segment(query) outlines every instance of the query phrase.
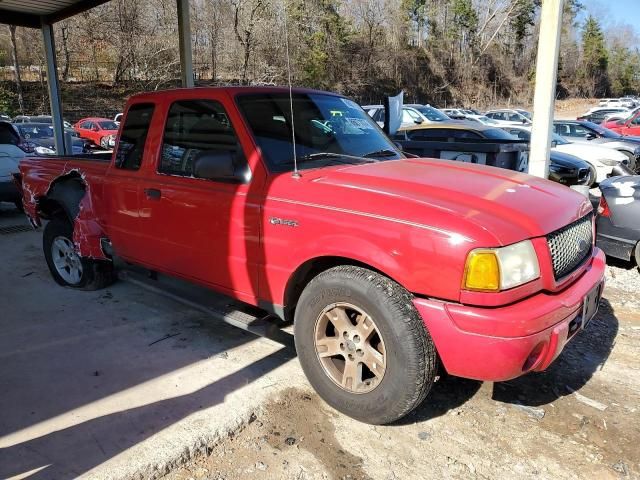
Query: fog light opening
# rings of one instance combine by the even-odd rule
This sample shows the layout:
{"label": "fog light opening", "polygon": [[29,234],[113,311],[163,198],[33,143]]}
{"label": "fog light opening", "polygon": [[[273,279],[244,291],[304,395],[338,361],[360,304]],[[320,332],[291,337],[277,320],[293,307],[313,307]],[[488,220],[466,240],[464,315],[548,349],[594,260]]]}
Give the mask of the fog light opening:
{"label": "fog light opening", "polygon": [[525,362],[521,371],[525,372],[529,371],[537,367],[541,362],[544,356],[545,346],[546,348],[546,342],[543,341],[538,343],[533,349],[530,353]]}

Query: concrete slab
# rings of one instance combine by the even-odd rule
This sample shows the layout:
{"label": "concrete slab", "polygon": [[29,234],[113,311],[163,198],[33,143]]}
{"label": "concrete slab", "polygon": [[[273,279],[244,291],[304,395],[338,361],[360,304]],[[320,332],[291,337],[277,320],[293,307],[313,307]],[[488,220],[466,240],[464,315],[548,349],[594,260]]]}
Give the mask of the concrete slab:
{"label": "concrete slab", "polygon": [[[41,248],[41,232],[0,234],[0,288],[2,303],[0,318],[0,478],[60,479],[81,478],[109,479],[158,477],[197,453],[209,448],[249,419],[253,411],[278,387],[305,384],[293,350],[210,319],[206,314],[122,281],[101,292],[81,292],[56,286],[48,273]],[[0,226],[27,224],[22,216],[2,207],[0,211]]]}

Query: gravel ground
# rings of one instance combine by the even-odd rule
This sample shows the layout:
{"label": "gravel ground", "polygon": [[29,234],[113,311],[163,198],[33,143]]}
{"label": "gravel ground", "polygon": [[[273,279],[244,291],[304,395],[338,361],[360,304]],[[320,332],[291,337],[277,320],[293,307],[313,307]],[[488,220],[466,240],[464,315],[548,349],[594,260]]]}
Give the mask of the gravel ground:
{"label": "gravel ground", "polygon": [[640,479],[640,408],[638,401],[640,385],[640,273],[635,266],[614,261],[607,270],[607,285],[598,316],[567,347],[548,371],[501,383],[484,383],[447,377],[438,382],[423,405],[408,417],[394,425],[379,427],[362,424],[339,414],[324,404],[311,389],[282,386],[262,408],[258,409],[249,424],[217,445],[210,446],[208,455],[195,458],[181,468],[170,473],[164,480],[319,479],[378,479],[382,480],[463,478],[500,479]]}

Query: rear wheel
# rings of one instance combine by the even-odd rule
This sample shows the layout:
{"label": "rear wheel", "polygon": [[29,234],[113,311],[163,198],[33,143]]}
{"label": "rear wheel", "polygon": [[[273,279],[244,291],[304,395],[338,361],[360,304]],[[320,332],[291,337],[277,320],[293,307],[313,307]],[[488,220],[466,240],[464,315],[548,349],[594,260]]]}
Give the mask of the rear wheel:
{"label": "rear wheel", "polygon": [[55,281],[61,285],[84,290],[98,290],[111,284],[116,279],[112,264],[106,261],[101,261],[80,257],[77,252],[73,240],[73,229],[71,224],[65,217],[55,217],[46,225],[43,236],[43,249],[48,267]]}
{"label": "rear wheel", "polygon": [[100,139],[100,147],[106,150],[108,150],[108,137],[105,136]]}
{"label": "rear wheel", "polygon": [[311,281],[304,290],[296,307],[295,320],[295,344],[302,367],[311,384],[325,401],[339,411],[361,421],[373,424],[383,424],[395,421],[409,413],[421,403],[430,389],[437,373],[436,351],[433,343],[418,313],[413,305],[411,295],[397,283],[373,271],[353,266],[339,266],[323,272]]}

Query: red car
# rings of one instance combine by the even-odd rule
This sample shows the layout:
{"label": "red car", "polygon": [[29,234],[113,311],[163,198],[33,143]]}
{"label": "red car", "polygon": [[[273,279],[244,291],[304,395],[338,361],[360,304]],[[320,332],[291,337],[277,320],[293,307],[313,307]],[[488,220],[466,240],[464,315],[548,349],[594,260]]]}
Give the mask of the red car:
{"label": "red car", "polygon": [[634,114],[626,119],[606,121],[601,124],[602,127],[607,128],[616,132],[622,135],[631,136],[636,136],[640,135],[640,110]]}
{"label": "red car", "polygon": [[[26,212],[36,227],[47,218],[43,244],[46,261],[54,279],[61,285],[86,290],[104,287],[114,280],[114,258],[207,287],[294,323],[296,349],[304,372],[321,396],[337,410],[374,425],[398,420],[422,402],[437,377],[439,365],[452,375],[495,382],[546,369],[564,348],[593,319],[604,286],[605,255],[594,244],[594,219],[590,200],[564,186],[513,171],[456,161],[405,157],[356,102],[335,94],[296,88],[290,104],[289,89],[264,87],[185,89],[136,95],[129,100],[111,161],[70,158],[26,159],[19,165]],[[291,107],[295,112],[295,148],[292,142]]]}
{"label": "red car", "polygon": [[77,122],[74,126],[74,128],[78,133],[81,138],[88,139],[96,145],[106,149],[114,148],[115,140],[118,130],[118,125],[112,120],[105,118],[86,118]]}

